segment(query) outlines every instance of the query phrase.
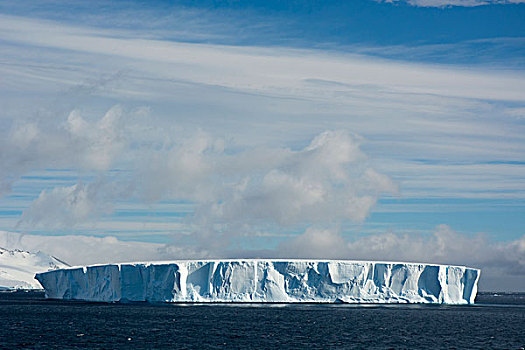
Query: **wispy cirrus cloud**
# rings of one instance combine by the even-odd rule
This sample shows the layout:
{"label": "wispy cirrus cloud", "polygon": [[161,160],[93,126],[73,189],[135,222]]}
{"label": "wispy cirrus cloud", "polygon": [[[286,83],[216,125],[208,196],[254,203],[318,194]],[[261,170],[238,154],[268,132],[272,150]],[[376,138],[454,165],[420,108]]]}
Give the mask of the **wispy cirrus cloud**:
{"label": "wispy cirrus cloud", "polygon": [[[65,50],[93,55],[111,55],[118,58],[110,61],[124,60],[129,70],[156,75],[168,65],[179,65],[193,68],[167,74],[166,78],[177,79],[181,82],[219,86],[228,89],[239,90],[247,93],[276,94],[280,91],[295,91],[305,97],[314,98],[314,94],[308,94],[308,86],[301,86],[308,76],[311,82],[320,81],[333,82],[338,88],[345,87],[358,89],[373,88],[387,95],[405,93],[413,97],[431,95],[453,98],[464,98],[514,101],[523,99],[520,77],[496,70],[466,70],[459,67],[444,67],[420,64],[408,65],[391,61],[372,60],[368,57],[348,54],[327,54],[321,51],[278,48],[241,47],[205,44],[176,43],[158,40],[134,39],[132,31],[122,37],[123,33],[82,28],[67,25],[55,26],[52,22],[2,15],[0,25],[3,39],[10,42]],[[156,63],[138,69],[139,62]],[[376,73],[386,66],[390,69],[380,74]]]}
{"label": "wispy cirrus cloud", "polygon": [[472,7],[488,5],[497,5],[520,4],[525,3],[525,0],[375,0],[387,3],[392,3],[403,2],[409,4],[413,6],[422,7],[448,7],[452,6],[467,7]]}

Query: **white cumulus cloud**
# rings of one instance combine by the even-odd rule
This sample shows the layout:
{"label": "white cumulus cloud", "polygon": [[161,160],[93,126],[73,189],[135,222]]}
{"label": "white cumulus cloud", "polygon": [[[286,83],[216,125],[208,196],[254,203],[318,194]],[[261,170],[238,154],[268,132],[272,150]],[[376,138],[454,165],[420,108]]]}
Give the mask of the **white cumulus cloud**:
{"label": "white cumulus cloud", "polygon": [[89,122],[83,119],[79,111],[73,110],[64,122],[55,121],[38,123],[27,120],[15,122],[7,133],[0,133],[0,164],[0,196],[4,195],[9,192],[13,183],[22,175],[33,169],[52,168],[70,168],[93,171],[106,171],[110,169],[116,159],[126,147],[124,138],[119,120],[122,114],[122,109],[118,106],[114,106],[98,121]]}
{"label": "white cumulus cloud", "polygon": [[[195,204],[195,212],[187,218],[194,231],[203,234],[214,232],[232,236],[258,230],[261,225],[271,225],[278,230],[295,225],[301,227],[312,223],[321,225],[348,220],[359,222],[365,220],[380,194],[397,192],[397,188],[391,179],[372,168],[360,148],[361,138],[344,130],[331,130],[322,132],[301,148],[259,146],[251,147],[230,143],[221,138],[202,131],[191,134],[172,134],[161,140],[145,138],[139,125],[128,122],[125,128],[119,123],[125,117],[121,108],[115,105],[100,120],[88,121],[76,110],[72,111],[65,122],[48,125],[44,133],[36,125],[27,123],[15,128],[6,144],[5,156],[9,161],[3,169],[7,173],[0,179],[6,183],[26,169],[65,166],[76,167],[97,175],[94,180],[67,186],[44,189],[23,213],[19,227],[68,228],[110,214],[118,201],[129,199],[144,203],[166,200],[184,200]],[[110,174],[111,166],[123,165],[125,170]],[[163,132],[158,128],[150,135],[158,135]]]}

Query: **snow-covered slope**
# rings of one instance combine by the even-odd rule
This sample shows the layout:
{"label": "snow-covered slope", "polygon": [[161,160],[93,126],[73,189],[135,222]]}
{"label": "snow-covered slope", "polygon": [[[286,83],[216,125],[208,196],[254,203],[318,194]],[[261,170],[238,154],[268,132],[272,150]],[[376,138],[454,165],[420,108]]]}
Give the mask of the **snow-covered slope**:
{"label": "snow-covered slope", "polygon": [[33,253],[20,250],[8,250],[0,247],[0,289],[42,289],[41,285],[34,279],[36,273],[70,266],[56,258],[41,252]]}
{"label": "snow-covered slope", "polygon": [[45,289],[47,298],[62,299],[73,299],[110,302],[121,301],[189,302],[358,302],[383,303],[437,303],[460,304],[473,303],[476,295],[480,270],[458,266],[434,265],[427,264],[321,260],[195,260],[148,263],[137,263],[89,266],[64,269],[39,274],[35,277]]}

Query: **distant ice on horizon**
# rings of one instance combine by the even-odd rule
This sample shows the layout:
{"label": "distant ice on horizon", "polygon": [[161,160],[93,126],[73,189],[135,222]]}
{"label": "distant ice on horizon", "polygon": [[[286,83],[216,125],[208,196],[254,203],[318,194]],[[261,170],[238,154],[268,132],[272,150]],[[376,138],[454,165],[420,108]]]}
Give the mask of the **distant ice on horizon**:
{"label": "distant ice on horizon", "polygon": [[18,249],[10,250],[0,247],[0,290],[23,289],[42,289],[41,285],[34,278],[36,273],[62,268],[70,266],[68,264],[54,257],[39,251],[35,253]]}

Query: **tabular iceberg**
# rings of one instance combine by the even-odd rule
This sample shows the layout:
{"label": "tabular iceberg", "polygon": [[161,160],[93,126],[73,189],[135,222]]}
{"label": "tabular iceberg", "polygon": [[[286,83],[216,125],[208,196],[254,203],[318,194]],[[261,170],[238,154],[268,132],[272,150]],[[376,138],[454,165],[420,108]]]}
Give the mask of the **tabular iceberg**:
{"label": "tabular iceberg", "polygon": [[243,302],[264,303],[268,302],[289,303],[303,302],[324,303],[342,302],[351,303],[431,303],[464,304],[473,303],[476,296],[480,270],[461,266],[434,265],[430,264],[352,261],[342,260],[277,260],[249,259],[245,260],[196,260],[98,265],[57,270],[37,274],[35,278],[39,281],[45,290],[47,298],[110,302],[127,301],[172,302]]}

